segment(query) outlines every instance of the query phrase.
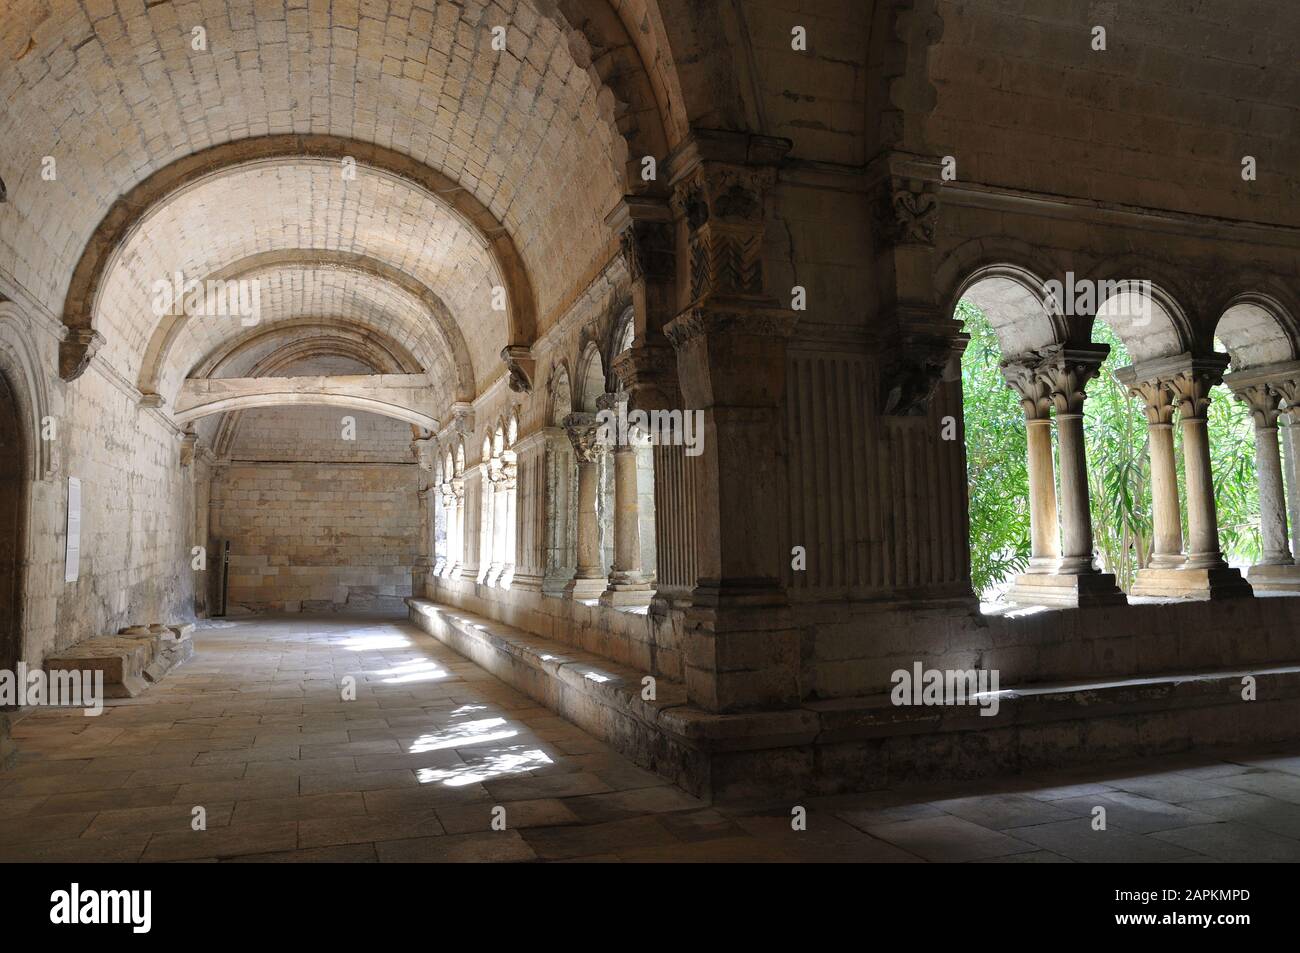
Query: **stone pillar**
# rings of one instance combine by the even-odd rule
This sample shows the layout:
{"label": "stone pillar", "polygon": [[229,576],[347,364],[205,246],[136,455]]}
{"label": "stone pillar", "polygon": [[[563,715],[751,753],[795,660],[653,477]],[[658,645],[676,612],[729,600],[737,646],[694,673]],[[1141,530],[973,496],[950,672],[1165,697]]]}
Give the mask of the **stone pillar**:
{"label": "stone pillar", "polygon": [[1257,482],[1260,505],[1262,552],[1259,562],[1248,570],[1247,578],[1254,589],[1272,591],[1300,591],[1300,567],[1296,566],[1289,544],[1287,509],[1288,505],[1279,438],[1278,421],[1282,413],[1281,404],[1284,399],[1289,406],[1294,398],[1300,397],[1300,379],[1287,379],[1238,385],[1244,374],[1239,372],[1228,379],[1237,397],[1249,406],[1255,426]]}
{"label": "stone pillar", "polygon": [[763,257],[767,200],[789,142],[762,136],[696,132],[671,160],[673,203],[687,254],[679,257],[678,287],[684,306],[664,331],[677,353],[677,376],[688,416],[700,425],[700,442],[684,460],[694,492],[697,579],[682,626],[687,694],[691,704],[716,712],[796,706],[802,698],[800,640],[781,579],[790,554],[783,546],[788,504],[783,447],[786,350],[797,316],[768,295]]}
{"label": "stone pillar", "polygon": [[[634,346],[616,356],[611,365],[626,391],[628,410],[681,412],[682,400],[677,378],[676,354],[662,330],[674,319],[679,309],[673,210],[664,198],[651,195],[628,196],[605,221],[620,235],[621,250],[631,281],[635,328]],[[653,443],[655,507],[653,511],[656,567],[653,600],[661,610],[688,603],[695,584],[694,496],[689,487],[682,447],[656,433],[651,435]]]}
{"label": "stone pillar", "polygon": [[1219,377],[1204,371],[1182,371],[1171,380],[1178,412],[1183,441],[1188,530],[1186,569],[1216,569],[1227,566],[1220,550],[1207,427],[1207,413],[1210,400],[1210,390]]}
{"label": "stone pillar", "polygon": [[1086,385],[1098,372],[1109,351],[1109,345],[1084,345],[1055,349],[1039,368],[1046,380],[1056,412],[1060,469],[1061,562],[1059,572],[1063,574],[1093,574],[1099,572],[1093,561],[1093,536],[1090,512],[1083,421],[1083,407],[1086,396]]}
{"label": "stone pillar", "polygon": [[1132,591],[1134,595],[1202,599],[1212,599],[1250,595],[1252,591],[1238,570],[1228,567],[1220,551],[1207,427],[1207,416],[1211,388],[1222,380],[1227,361],[1226,354],[1197,358],[1185,354],[1149,364],[1147,370],[1133,368],[1135,376],[1141,379],[1159,380],[1171,393],[1182,435],[1187,516],[1186,558],[1178,568],[1151,567],[1142,571]]}
{"label": "stone pillar", "polygon": [[440,504],[443,508],[446,531],[445,558],[441,566],[436,570],[436,574],[441,577],[449,577],[453,574],[458,556],[456,534],[456,497],[453,491],[452,481],[449,476],[438,487],[440,495]]}
{"label": "stone pillar", "polygon": [[463,557],[461,568],[461,577],[471,582],[477,582],[479,574],[479,566],[481,538],[483,477],[483,469],[480,465],[466,466],[463,477],[464,495],[461,506],[462,516],[461,520],[462,532],[461,538]]}
{"label": "stone pillar", "polygon": [[541,586],[544,593],[561,596],[574,576],[576,559],[572,549],[569,515],[575,494],[573,448],[563,428],[548,428],[545,449],[544,483],[540,491],[545,493],[545,518],[543,530],[543,576]]}
{"label": "stone pillar", "polygon": [[465,566],[465,502],[466,490],[463,476],[451,480],[451,489],[453,496],[453,507],[452,526],[454,526],[454,534],[449,564],[446,574],[447,578],[453,578]]}
{"label": "stone pillar", "polygon": [[515,563],[510,572],[509,584],[512,589],[534,592],[542,590],[546,555],[547,489],[546,468],[547,430],[543,429],[519,438],[512,450],[515,487],[511,495],[510,504],[513,510],[511,525],[516,538],[510,550],[514,555]]}
{"label": "stone pillar", "polygon": [[436,442],[431,436],[411,441],[417,460],[417,504],[419,524],[419,537],[418,552],[411,571],[411,595],[419,597],[427,595],[427,580],[433,569],[434,564],[432,556],[434,515],[432,510],[433,504],[433,471],[434,459],[437,451]]}
{"label": "stone pillar", "polygon": [[503,534],[502,567],[496,583],[502,588],[510,588],[516,569],[518,540],[517,525],[518,469],[515,452],[508,450],[503,453],[502,468],[502,492],[505,498]]}
{"label": "stone pillar", "polygon": [[[607,588],[600,598],[600,604],[619,607],[649,605],[654,595],[651,585],[642,573],[637,475],[637,456],[632,434],[618,433],[613,448],[614,480],[614,558]],[[626,405],[616,398],[612,410],[626,414]]]}
{"label": "stone pillar", "polygon": [[574,413],[564,417],[564,427],[573,447],[578,470],[577,520],[577,565],[574,578],[565,586],[564,593],[567,598],[582,600],[598,599],[608,586],[602,566],[597,518],[597,500],[600,457],[605,448],[599,441],[599,425],[594,413]]}
{"label": "stone pillar", "polygon": [[499,456],[494,456],[489,463],[486,480],[489,487],[490,500],[486,508],[490,515],[490,528],[486,535],[490,548],[490,560],[485,556],[485,561],[488,565],[482,581],[489,586],[497,586],[506,562],[506,532],[508,516],[508,498],[503,461]]}
{"label": "stone pillar", "polygon": [[1287,517],[1278,428],[1280,397],[1273,388],[1265,384],[1257,384],[1247,388],[1237,394],[1250,408],[1255,427],[1256,463],[1261,519],[1262,553],[1259,566],[1291,565],[1293,560],[1288,541]]}
{"label": "stone pillar", "polygon": [[478,571],[475,578],[476,583],[484,584],[493,570],[495,557],[493,524],[495,496],[494,467],[490,457],[478,465],[479,480],[478,525],[475,535],[478,548]]}
{"label": "stone pillar", "polygon": [[1027,466],[1031,535],[1031,551],[1028,573],[1049,573],[1057,571],[1060,555],[1058,517],[1050,415],[1051,403],[1046,383],[1036,371],[1036,358],[1005,360],[1001,366],[1002,373],[1009,386],[1020,396],[1025,415],[1027,434]]}
{"label": "stone pillar", "polygon": [[1152,550],[1148,566],[1155,569],[1177,568],[1183,564],[1181,514],[1177,476],[1173,427],[1173,394],[1167,382],[1159,380],[1137,381],[1124,381],[1131,395],[1140,399],[1148,422],[1148,436],[1151,478],[1151,491],[1153,522]]}
{"label": "stone pillar", "polygon": [[[1083,413],[1087,382],[1095,376],[1110,350],[1105,344],[1054,345],[1033,352],[1008,380],[1018,379],[1027,416],[1043,417],[1041,403],[1044,399],[1055,409],[1058,430],[1059,480],[1060,557],[1054,572],[1026,573],[1019,577],[1007,597],[1015,603],[1054,606],[1076,606],[1121,604],[1125,601],[1113,574],[1100,572],[1093,561],[1093,537],[1089,499]],[[1038,486],[1050,480],[1050,460],[1039,459],[1030,466],[1039,471],[1031,492],[1031,513],[1047,504],[1034,499]],[[1037,453],[1050,455],[1050,443],[1046,437],[1038,436]]]}
{"label": "stone pillar", "polygon": [[[1300,411],[1291,410],[1288,400],[1288,410],[1283,416],[1285,425],[1282,429],[1284,480],[1287,503],[1289,530],[1294,535],[1300,528]],[[1298,563],[1300,563],[1300,541],[1293,540],[1291,547]]]}

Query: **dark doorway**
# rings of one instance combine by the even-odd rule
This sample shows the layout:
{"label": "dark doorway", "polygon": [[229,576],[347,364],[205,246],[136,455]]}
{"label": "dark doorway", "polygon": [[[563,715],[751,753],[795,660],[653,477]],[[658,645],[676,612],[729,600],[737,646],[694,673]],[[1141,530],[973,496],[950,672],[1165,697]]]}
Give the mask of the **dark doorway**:
{"label": "dark doorway", "polygon": [[21,611],[23,554],[25,550],[26,494],[26,471],[27,453],[18,405],[13,389],[6,377],[0,372],[0,669],[13,671],[22,653],[22,636]]}

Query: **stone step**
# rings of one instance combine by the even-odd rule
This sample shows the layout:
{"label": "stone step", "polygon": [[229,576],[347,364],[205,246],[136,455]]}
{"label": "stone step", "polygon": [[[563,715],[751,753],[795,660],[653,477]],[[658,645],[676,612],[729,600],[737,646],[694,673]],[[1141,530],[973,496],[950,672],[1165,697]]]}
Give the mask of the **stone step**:
{"label": "stone step", "polygon": [[103,671],[105,698],[137,697],[152,684],[161,680],[171,669],[189,659],[193,653],[193,623],[181,623],[172,625],[131,626],[114,636],[100,636],[86,639],[46,657],[44,664],[46,671],[67,670]]}
{"label": "stone step", "polygon": [[[1278,741],[1300,736],[1300,665],[1285,663],[1254,668],[1018,686],[998,691],[996,715],[980,715],[981,705],[953,706],[894,705],[889,695],[808,702],[796,709],[719,715],[689,705],[682,685],[658,677],[654,702],[641,698],[643,673],[482,617],[422,599],[409,599],[411,621],[484,668],[644,765],[698,795],[719,800],[755,797],[790,797],[870,790],[916,783],[969,779],[1050,767],[1182,752],[1198,747]],[[1252,677],[1256,701],[1243,700],[1243,678]],[[992,696],[975,699],[991,709]]]}

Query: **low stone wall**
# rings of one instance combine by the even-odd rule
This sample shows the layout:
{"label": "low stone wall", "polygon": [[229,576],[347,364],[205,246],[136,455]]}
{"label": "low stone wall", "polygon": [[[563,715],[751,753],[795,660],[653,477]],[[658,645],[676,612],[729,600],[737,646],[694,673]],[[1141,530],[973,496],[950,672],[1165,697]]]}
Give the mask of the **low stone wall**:
{"label": "low stone wall", "polygon": [[507,590],[480,585],[458,576],[450,579],[430,575],[425,587],[431,587],[430,598],[595,654],[648,674],[679,680],[683,679],[683,657],[680,632],[680,612],[627,611],[515,588]]}
{"label": "low stone wall", "polygon": [[[1185,601],[983,615],[962,605],[926,608],[868,603],[795,603],[794,615],[804,632],[803,697],[809,701],[874,695],[890,691],[892,674],[919,661],[927,667],[945,669],[997,669],[1003,686],[1022,686],[1080,678],[1121,678],[1300,660],[1300,596],[1273,596],[1205,602]],[[506,591],[461,579],[429,576],[430,598],[604,657],[647,674],[683,680],[680,609],[663,614],[627,612],[518,589]]]}
{"label": "low stone wall", "polygon": [[[895,706],[887,695],[824,700],[787,710],[718,715],[689,706],[681,683],[657,678],[654,700],[644,698],[641,672],[450,606],[414,598],[409,601],[412,622],[502,680],[696,795],[718,800],[812,796],[1010,774],[1026,770],[1172,753],[1215,746],[1277,741],[1300,736],[1300,665],[1272,666],[1193,675],[1087,682],[1000,691],[996,713],[986,717],[979,706]],[[1245,700],[1242,679],[1253,678],[1254,698]]]}
{"label": "low stone wall", "polygon": [[840,698],[888,692],[893,672],[919,661],[934,669],[997,669],[1004,688],[1080,678],[1115,678],[1211,670],[1234,666],[1300,660],[1300,597],[1278,596],[1203,602],[1172,602],[1044,611],[995,617],[964,611],[823,604],[799,606],[798,614],[810,633],[803,672],[805,698]]}

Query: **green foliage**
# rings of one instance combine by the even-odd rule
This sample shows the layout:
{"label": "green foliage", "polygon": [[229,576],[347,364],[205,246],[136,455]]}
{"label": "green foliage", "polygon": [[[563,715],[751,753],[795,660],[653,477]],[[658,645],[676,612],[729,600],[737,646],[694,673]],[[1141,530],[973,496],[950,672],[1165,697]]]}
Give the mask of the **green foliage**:
{"label": "green foliage", "polygon": [[[1027,566],[1029,555],[1029,513],[1025,426],[1019,399],[1003,380],[999,367],[1002,356],[997,336],[983,312],[964,300],[956,312],[972,339],[961,361],[970,503],[971,569],[973,589],[989,598]],[[1093,340],[1111,345],[1111,353],[1089,386],[1085,410],[1085,435],[1095,547],[1100,568],[1115,573],[1121,588],[1127,590],[1150,558],[1152,529],[1149,487],[1150,477],[1146,419],[1137,402],[1114,377],[1114,370],[1131,363],[1125,346],[1104,322],[1095,324]],[[1208,424],[1222,547],[1228,560],[1240,564],[1255,561],[1260,551],[1258,494],[1255,475],[1253,424],[1247,409],[1222,386],[1214,389]],[[1181,477],[1181,440],[1175,427]]]}
{"label": "green foliage", "polygon": [[1149,495],[1150,475],[1146,419],[1137,404],[1113,375],[1116,369],[1131,364],[1126,348],[1108,325],[1099,321],[1093,331],[1093,340],[1110,345],[1111,351],[1087,389],[1088,397],[1084,404],[1086,449],[1088,460],[1090,502],[1096,551],[1101,568],[1116,575],[1119,586],[1126,590],[1132,585],[1137,571],[1148,563],[1151,550],[1152,520]]}
{"label": "green foliage", "polygon": [[965,432],[970,499],[971,575],[977,594],[1004,582],[1027,567],[1029,555],[1029,510],[1027,490],[1026,438],[1023,411],[1017,396],[1004,382],[999,367],[1002,355],[996,335],[981,310],[963,300],[956,311],[971,338],[962,359],[962,377]]}

